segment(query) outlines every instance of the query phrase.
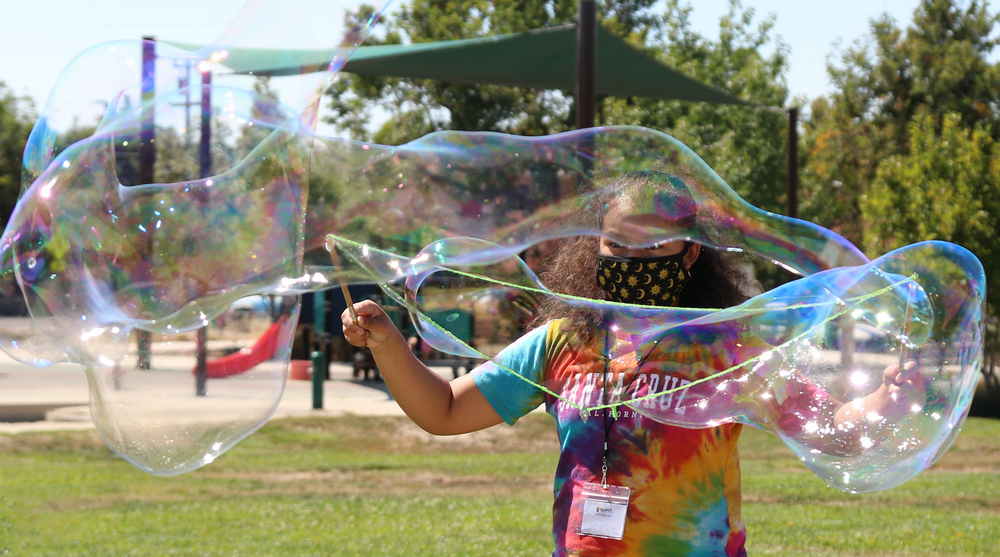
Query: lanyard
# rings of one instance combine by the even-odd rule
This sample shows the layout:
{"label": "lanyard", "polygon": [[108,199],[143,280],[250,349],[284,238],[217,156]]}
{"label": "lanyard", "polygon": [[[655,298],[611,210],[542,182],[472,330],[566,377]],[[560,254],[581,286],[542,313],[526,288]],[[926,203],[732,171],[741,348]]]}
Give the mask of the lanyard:
{"label": "lanyard", "polygon": [[[602,459],[602,477],[601,484],[606,490],[608,486],[607,482],[608,458],[610,453],[609,446],[609,438],[611,429],[608,424],[608,410],[607,406],[608,390],[608,378],[609,364],[611,357],[609,346],[609,327],[605,327],[605,334],[604,367],[602,381],[602,405],[604,405],[602,421],[604,428],[604,443]],[[617,417],[617,408],[612,413],[612,426]]]}
{"label": "lanyard", "polygon": [[[608,459],[610,455],[610,447],[609,440],[611,430],[618,417],[617,407],[612,409],[611,418],[611,424],[608,423],[608,400],[609,364],[611,359],[610,342],[610,330],[605,321],[604,364],[601,393],[602,394],[604,437],[604,444],[602,458],[602,478],[601,483],[602,487],[607,488]],[[622,394],[627,393],[639,375],[639,370],[663,338],[657,340],[648,352],[638,360],[632,376],[622,390]],[[638,344],[633,340],[633,344]]]}

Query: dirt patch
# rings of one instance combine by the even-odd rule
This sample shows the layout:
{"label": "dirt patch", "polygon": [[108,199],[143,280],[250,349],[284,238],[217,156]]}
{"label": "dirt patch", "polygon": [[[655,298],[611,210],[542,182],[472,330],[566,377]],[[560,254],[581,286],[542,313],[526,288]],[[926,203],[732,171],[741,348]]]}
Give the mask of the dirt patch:
{"label": "dirt patch", "polygon": [[[333,448],[342,447],[346,450],[380,453],[402,453],[429,454],[442,452],[461,453],[553,453],[559,450],[554,424],[549,415],[533,414],[524,418],[514,427],[500,425],[474,433],[452,436],[435,436],[422,430],[406,417],[372,417],[346,416],[334,418],[292,418],[272,421],[254,436],[261,438],[271,437],[271,441],[292,449],[299,448],[306,450],[322,446]],[[11,454],[38,453],[113,456],[100,436],[96,431],[79,431],[75,432],[33,432],[10,435],[0,435],[0,451]],[[308,435],[282,436],[282,432],[303,433]]]}
{"label": "dirt patch", "polygon": [[11,454],[36,453],[65,454],[85,454],[89,456],[100,455],[110,456],[112,454],[98,433],[94,431],[79,431],[77,432],[26,433],[12,435],[0,435],[0,449]]}
{"label": "dirt patch", "polygon": [[361,450],[379,453],[429,454],[442,452],[457,453],[553,453],[559,450],[558,441],[552,419],[545,414],[532,414],[524,418],[513,427],[500,425],[472,433],[450,436],[438,436],[425,432],[406,417],[371,417],[349,416],[334,418],[293,418],[271,422],[267,427],[275,431],[320,434],[325,436],[325,445],[330,448],[342,446],[351,450]]}
{"label": "dirt patch", "polygon": [[[550,475],[495,476],[486,474],[457,475],[439,471],[341,470],[326,471],[251,471],[247,472],[227,471],[206,471],[197,473],[199,482],[163,487],[169,491],[147,489],[141,494],[108,495],[102,498],[101,505],[107,505],[109,498],[112,502],[125,503],[135,501],[152,502],[270,495],[324,497],[352,495],[387,497],[405,497],[416,496],[508,498],[513,497],[547,497],[551,494],[552,480]],[[86,500],[76,500],[75,505],[91,506]]]}
{"label": "dirt patch", "polygon": [[984,443],[980,439],[975,443],[959,438],[951,449],[942,456],[940,460],[927,470],[931,472],[969,472],[1000,473],[1000,443]]}
{"label": "dirt patch", "polygon": [[206,477],[221,479],[234,479],[281,483],[306,481],[311,482],[343,481],[353,479],[354,475],[350,472],[332,471],[266,471],[260,472],[254,471],[252,472],[226,472],[218,474],[201,474]]}
{"label": "dirt patch", "polygon": [[412,439],[423,444],[457,450],[480,453],[539,453],[558,452],[559,448],[554,425],[550,420],[539,418],[531,418],[512,427],[500,425],[472,433],[448,436],[439,436],[428,433],[409,421],[399,422],[395,434],[404,439]]}
{"label": "dirt patch", "polygon": [[805,504],[816,507],[857,508],[880,507],[890,509],[903,507],[918,508],[925,503],[935,509],[954,509],[963,512],[968,512],[975,509],[987,514],[1000,514],[1000,502],[991,500],[986,497],[973,494],[957,496],[936,496],[931,504],[924,499],[916,497],[904,498],[896,497],[885,499],[862,495],[828,500],[819,500],[811,499],[805,502],[799,496],[784,496],[772,493],[755,494],[751,493],[743,493],[743,503],[770,505]]}
{"label": "dirt patch", "polygon": [[[745,503],[779,505],[799,503],[803,502],[801,497],[785,496],[773,493],[755,494],[749,494],[744,491],[742,500]],[[821,506],[852,507],[868,506],[873,504],[877,505],[879,503],[861,499],[848,499],[844,500],[825,501],[809,500],[809,505]]]}

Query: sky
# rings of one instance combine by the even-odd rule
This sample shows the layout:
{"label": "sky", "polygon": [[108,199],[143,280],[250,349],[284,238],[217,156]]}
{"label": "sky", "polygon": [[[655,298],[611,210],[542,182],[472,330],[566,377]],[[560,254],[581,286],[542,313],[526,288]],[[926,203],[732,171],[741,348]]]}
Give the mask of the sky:
{"label": "sky", "polygon": [[[0,0],[5,5],[0,26],[0,78],[17,94],[30,96],[40,110],[63,68],[82,50],[100,42],[153,35],[159,39],[203,44],[212,41],[241,10],[246,0],[86,0],[50,0],[44,1]],[[838,40],[844,47],[866,34],[871,19],[887,11],[903,26],[910,21],[918,0],[814,0],[809,2],[782,0],[744,0],[744,6],[755,8],[759,20],[772,12],[777,17],[774,31],[791,49],[788,79],[792,96],[811,99],[829,92],[830,84],[826,74],[827,59]],[[339,42],[344,10],[358,6],[360,0],[274,0],[280,8],[278,17],[287,23],[288,34],[275,40],[288,47],[319,48]],[[718,37],[718,19],[728,11],[728,0],[698,0],[691,15],[694,30],[708,37]]]}

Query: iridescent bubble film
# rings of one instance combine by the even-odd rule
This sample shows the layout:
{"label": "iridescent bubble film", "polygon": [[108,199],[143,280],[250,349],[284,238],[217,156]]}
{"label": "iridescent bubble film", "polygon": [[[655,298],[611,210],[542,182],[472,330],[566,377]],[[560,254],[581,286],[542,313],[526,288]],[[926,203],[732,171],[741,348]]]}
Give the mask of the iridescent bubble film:
{"label": "iridescent bubble film", "polygon": [[[630,408],[656,420],[686,428],[739,422],[773,430],[829,485],[854,493],[898,486],[934,462],[953,441],[968,409],[982,357],[983,267],[970,251],[942,242],[919,243],[870,261],[840,236],[811,224],[759,211],[743,202],[695,155],[667,135],[639,128],[603,128],[544,138],[520,138],[490,134],[439,133],[380,154],[352,182],[360,185],[354,195],[374,200],[342,208],[329,204],[325,229],[340,229],[329,237],[349,261],[337,280],[382,282],[390,295],[409,309],[417,331],[432,346],[457,356],[490,359],[525,330],[534,310],[553,297],[564,305],[569,328],[577,338],[608,338],[604,352],[581,343],[578,357],[608,361],[602,372],[535,382],[559,411],[589,416],[594,410]],[[696,242],[718,254],[739,252],[795,271],[804,277],[724,310],[645,306],[654,293],[651,274],[635,267],[605,278],[630,292],[617,294],[634,303],[613,303],[574,292],[552,292],[525,262],[540,247],[556,252],[588,245],[594,256],[573,271],[596,283],[597,238],[602,235],[622,245],[647,246],[678,239]],[[495,317],[477,318],[489,332],[460,339],[445,317],[472,313],[481,299],[489,299]],[[613,211],[630,215],[636,225],[608,230],[603,221]],[[691,346],[700,357],[691,361]]]}
{"label": "iridescent bubble film", "polygon": [[[462,290],[458,284],[492,283],[505,263],[512,272],[501,282],[508,291],[522,291],[522,305],[537,305],[546,297],[558,298],[569,308],[584,309],[604,324],[594,331],[586,321],[570,321],[566,328],[576,337],[597,338],[596,344],[577,346],[579,361],[607,361],[597,372],[553,377],[538,385],[558,411],[570,415],[601,415],[593,411],[631,409],[661,422],[684,427],[703,427],[738,422],[767,429],[781,437],[809,468],[834,487],[851,492],[875,491],[901,484],[932,464],[951,444],[965,418],[981,365],[983,276],[979,261],[961,247],[943,242],[925,242],[897,250],[862,266],[837,268],[809,275],[725,309],[658,308],[584,300],[551,292],[518,261],[499,262],[487,252],[481,241],[441,240],[428,251],[435,263],[409,280],[406,294],[422,324],[421,334],[441,349],[465,356],[491,358],[497,354],[475,349],[451,334],[446,324],[428,319],[421,306],[439,307],[442,290]],[[889,400],[873,408],[862,405],[863,398],[896,381],[900,366],[911,369],[916,378],[888,390]]]}
{"label": "iridescent bubble film", "polygon": [[[611,126],[534,139],[487,133],[440,132],[396,148],[321,136],[314,132],[316,97],[332,74],[321,74],[306,101],[279,100],[264,82],[241,86],[212,85],[212,169],[204,174],[183,108],[200,86],[173,87],[157,65],[155,97],[143,99],[133,72],[117,86],[109,79],[109,107],[99,127],[77,139],[54,125],[57,102],[37,126],[25,158],[26,189],[4,233],[5,295],[23,295],[34,320],[33,334],[2,338],[3,349],[22,361],[39,364],[70,360],[84,365],[91,379],[93,416],[112,448],[143,469],[162,474],[180,473],[206,463],[266,421],[280,397],[297,314],[295,295],[345,284],[381,284],[389,302],[406,308],[415,329],[429,345],[451,354],[489,360],[527,331],[540,308],[560,308],[567,329],[580,339],[604,339],[580,357],[607,364],[583,379],[554,376],[536,384],[561,411],[586,416],[591,410],[629,408],[667,424],[700,428],[734,421],[771,429],[823,480],[846,491],[869,491],[898,485],[928,466],[950,445],[965,418],[982,355],[983,269],[969,251],[947,243],[913,245],[870,261],[845,239],[816,225],[764,212],[745,203],[697,155],[669,136],[650,129]],[[619,245],[644,247],[675,240],[699,243],[708,254],[791,271],[803,277],[725,309],[649,306],[660,270],[615,267],[615,275],[598,275],[596,243],[602,235]],[[216,354],[208,364],[207,397],[194,398],[191,351],[176,361],[154,355],[209,324],[208,337],[235,309],[261,295],[271,304],[239,340],[239,356]],[[583,258],[568,270],[586,287],[569,292],[538,277],[546,262],[572,249]],[[151,121],[155,122],[158,163],[154,181],[139,178],[136,164]],[[220,45],[192,52],[156,45],[162,59],[225,64]],[[93,59],[117,68],[117,47],[99,47],[73,64]],[[612,284],[619,302],[608,302],[597,286],[602,279]],[[883,389],[891,395],[874,410],[862,401]],[[340,61],[363,30],[358,30],[331,59]],[[57,100],[73,91],[72,78],[52,94]],[[154,357],[147,363],[139,349],[152,343]],[[327,245],[337,249],[342,264],[335,266]],[[609,228],[612,214],[627,225]]]}
{"label": "iridescent bubble film", "polygon": [[[0,330],[0,346],[14,358],[36,366],[68,361],[82,365],[89,377],[93,420],[109,446],[138,467],[156,474],[178,474],[206,464],[267,421],[281,399],[298,312],[297,297],[278,295],[283,279],[301,276],[309,156],[322,95],[345,60],[364,38],[379,11],[352,17],[359,24],[337,33],[343,13],[323,25],[323,32],[343,39],[324,51],[269,50],[271,63],[287,68],[326,62],[284,85],[234,73],[225,65],[230,55],[251,48],[283,47],[303,31],[288,22],[318,23],[319,13],[303,14],[304,6],[266,0],[252,0],[213,44],[188,49],[153,40],[107,42],[84,51],[64,70],[30,136],[24,155],[24,189],[0,242],[0,298],[23,298],[33,326]],[[105,106],[97,121],[88,112],[93,100]]]}

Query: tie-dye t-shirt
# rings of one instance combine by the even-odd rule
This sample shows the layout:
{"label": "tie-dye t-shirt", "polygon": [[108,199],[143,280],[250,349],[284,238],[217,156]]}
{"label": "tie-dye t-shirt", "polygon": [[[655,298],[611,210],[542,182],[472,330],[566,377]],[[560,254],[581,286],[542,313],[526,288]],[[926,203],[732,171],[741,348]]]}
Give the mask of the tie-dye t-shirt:
{"label": "tie-dye t-shirt", "polygon": [[[734,350],[719,350],[719,338],[691,338],[655,343],[644,356],[641,344],[629,348],[625,332],[602,334],[584,345],[562,319],[528,333],[498,355],[497,364],[489,361],[472,372],[475,383],[503,420],[510,425],[542,403],[556,420],[561,453],[554,483],[553,532],[556,556],[745,556],[746,531],[741,517],[741,479],[737,443],[743,425],[727,423],[709,429],[689,429],[666,425],[623,405],[617,420],[597,410],[585,420],[578,409],[513,375],[512,371],[567,398],[592,405],[619,400],[627,391],[629,398],[665,391],[731,366]],[[576,534],[581,523],[579,493],[586,482],[600,483],[606,422],[609,436],[608,483],[632,488],[623,540],[614,540]],[[685,399],[687,389],[639,403],[656,406],[656,413],[697,411]]]}

